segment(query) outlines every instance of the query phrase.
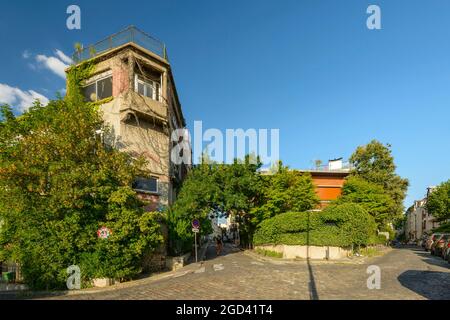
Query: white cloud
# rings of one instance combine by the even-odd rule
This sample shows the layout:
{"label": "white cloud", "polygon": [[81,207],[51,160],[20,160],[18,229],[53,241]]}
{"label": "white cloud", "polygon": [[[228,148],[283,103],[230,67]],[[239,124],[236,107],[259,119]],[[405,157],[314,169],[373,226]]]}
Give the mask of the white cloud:
{"label": "white cloud", "polygon": [[[51,71],[60,77],[64,79],[66,78],[65,70],[69,65],[73,63],[72,59],[59,49],[54,50],[54,55],[48,56],[43,54],[39,54],[34,56],[35,62],[33,63],[29,63],[28,65],[31,69],[35,70],[38,68],[43,68],[47,69]],[[33,55],[27,49],[22,54],[23,59],[30,59]]]}
{"label": "white cloud", "polygon": [[60,50],[56,49],[55,52],[59,59],[63,61],[64,63],[68,64],[72,64],[73,62],[74,61]]}
{"label": "white cloud", "polygon": [[26,50],[22,53],[22,57],[25,59],[27,59],[31,57],[31,53],[27,50]]}
{"label": "white cloud", "polygon": [[66,75],[64,70],[68,67],[68,65],[64,63],[64,62],[57,58],[52,56],[49,57],[45,55],[37,55],[36,57],[36,61],[42,66],[50,70],[57,75],[65,79]]}
{"label": "white cloud", "polygon": [[44,96],[33,90],[24,91],[16,87],[12,87],[8,85],[0,83],[0,103],[5,103],[15,107],[15,109],[21,112],[26,111],[31,105],[32,107],[33,102],[37,99],[44,105],[48,104],[49,100],[48,98]]}

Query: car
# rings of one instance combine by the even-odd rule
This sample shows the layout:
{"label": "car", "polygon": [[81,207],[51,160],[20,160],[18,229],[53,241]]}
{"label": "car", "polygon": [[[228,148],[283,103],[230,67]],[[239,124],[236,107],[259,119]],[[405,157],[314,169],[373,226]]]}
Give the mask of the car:
{"label": "car", "polygon": [[443,257],[443,259],[450,262],[449,258],[450,252],[450,236],[449,239],[448,238],[444,245],[442,257]]}
{"label": "car", "polygon": [[446,259],[449,264],[450,264],[450,247],[449,249],[448,245],[447,243],[447,248],[446,253],[447,251],[447,255]]}
{"label": "car", "polygon": [[435,234],[431,234],[428,238],[425,245],[425,249],[426,251],[430,251],[434,241],[436,241],[434,240],[442,234],[440,233],[433,233]]}
{"label": "car", "polygon": [[441,234],[440,236],[435,238],[435,240],[432,245],[430,251],[432,255],[441,256],[446,242],[450,237],[450,234]]}

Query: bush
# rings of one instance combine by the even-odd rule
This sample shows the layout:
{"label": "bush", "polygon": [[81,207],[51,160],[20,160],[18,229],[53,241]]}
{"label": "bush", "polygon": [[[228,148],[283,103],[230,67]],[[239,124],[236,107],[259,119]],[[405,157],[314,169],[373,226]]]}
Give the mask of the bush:
{"label": "bush", "polygon": [[378,235],[372,235],[369,239],[368,244],[371,245],[386,245],[386,244],[388,241],[384,235],[380,234]]}
{"label": "bush", "polygon": [[270,219],[263,221],[258,227],[254,237],[254,245],[273,244],[330,246],[348,247],[354,245],[366,245],[370,243],[370,237],[376,234],[376,225],[374,219],[362,208],[356,204],[343,204],[328,207],[321,212],[292,212],[281,214]]}

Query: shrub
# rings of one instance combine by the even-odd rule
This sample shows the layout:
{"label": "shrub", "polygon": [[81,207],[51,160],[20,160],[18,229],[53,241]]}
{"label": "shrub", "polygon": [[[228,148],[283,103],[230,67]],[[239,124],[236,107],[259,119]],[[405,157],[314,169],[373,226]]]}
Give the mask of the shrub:
{"label": "shrub", "polygon": [[346,247],[354,245],[366,245],[370,243],[370,237],[376,234],[376,224],[374,220],[363,208],[356,204],[347,203],[349,204],[336,205],[328,207],[321,212],[292,212],[281,214],[270,219],[264,221],[259,225],[254,237],[254,241],[255,245],[270,244],[303,245],[330,246],[335,246]]}
{"label": "shrub", "polygon": [[387,240],[385,236],[381,234],[377,235],[372,235],[369,239],[368,244],[371,245],[385,245],[387,242]]}
{"label": "shrub", "polygon": [[366,245],[371,235],[376,233],[376,224],[374,218],[358,204],[346,203],[344,204],[331,206],[326,208],[323,212],[321,217],[323,222],[328,223],[335,223],[339,229],[341,229],[343,233],[351,244],[358,245]]}

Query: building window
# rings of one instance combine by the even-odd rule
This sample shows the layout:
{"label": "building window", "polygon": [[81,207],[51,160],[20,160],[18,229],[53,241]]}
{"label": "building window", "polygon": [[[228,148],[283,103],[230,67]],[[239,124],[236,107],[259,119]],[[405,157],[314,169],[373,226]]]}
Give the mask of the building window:
{"label": "building window", "polygon": [[135,91],[141,95],[145,96],[157,101],[160,101],[160,85],[158,82],[147,79],[143,79],[137,75],[135,77]]}
{"label": "building window", "polygon": [[107,76],[109,77],[102,78],[84,87],[83,90],[85,101],[88,101],[92,102],[102,100],[104,99],[112,96],[112,76]]}
{"label": "building window", "polygon": [[132,188],[138,191],[153,193],[157,193],[158,191],[158,179],[153,177],[148,178],[144,178],[140,177],[140,178],[135,179],[134,184],[133,182]]}

